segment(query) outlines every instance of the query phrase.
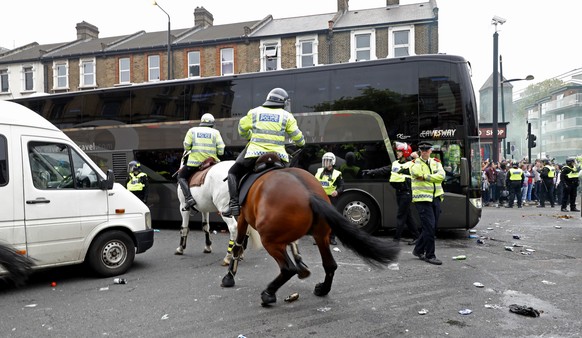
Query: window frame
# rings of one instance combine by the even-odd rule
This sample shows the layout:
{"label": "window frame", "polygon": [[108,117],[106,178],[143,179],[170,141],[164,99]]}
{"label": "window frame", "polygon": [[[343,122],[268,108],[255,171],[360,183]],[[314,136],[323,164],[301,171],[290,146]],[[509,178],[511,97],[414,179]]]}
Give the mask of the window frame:
{"label": "window frame", "polygon": [[[234,48],[232,47],[228,47],[224,48],[220,48],[220,68],[221,76],[228,75],[234,75],[234,69],[235,65],[234,60]],[[232,59],[228,60],[224,60],[224,52],[227,51],[231,51],[232,53]],[[232,68],[232,72],[225,72],[225,67],[228,67],[230,64]]]}
{"label": "window frame", "polygon": [[2,69],[0,69],[0,94],[6,94],[10,93],[9,72],[10,71],[6,68]]}
{"label": "window frame", "polygon": [[[161,58],[159,54],[153,54],[147,56],[148,68],[148,81],[151,82],[157,82],[161,80],[161,66],[160,61],[161,63]],[[156,57],[158,62],[157,66],[152,66],[152,59]],[[152,73],[156,71],[157,69],[157,78],[153,78],[152,76],[153,74]]]}
{"label": "window frame", "polygon": [[[122,57],[118,59],[118,83],[121,84],[130,84],[131,82],[131,58],[129,57]],[[122,62],[125,62],[123,61],[127,61],[127,69],[123,67],[122,66]],[[127,81],[124,80],[124,75],[127,74]]]}
{"label": "window frame", "polygon": [[[68,79],[69,71],[69,64],[67,59],[63,61],[54,61],[53,66],[53,90],[58,90],[69,89],[69,83]],[[59,69],[64,69],[64,74],[59,74]],[[60,80],[64,80],[64,83],[61,87]]]}
{"label": "window frame", "polygon": [[[361,30],[351,31],[350,41],[351,45],[350,52],[350,58],[349,62],[365,61],[372,60],[377,60],[376,53],[376,34],[375,29],[369,29],[367,30]],[[369,35],[370,42],[370,46],[366,48],[358,48],[356,42],[357,44],[357,37],[363,35]],[[368,60],[358,60],[357,58],[358,52],[368,50],[370,57]]]}
{"label": "window frame", "polygon": [[[33,92],[34,90],[34,66],[30,65],[26,65],[22,67],[22,92]],[[27,85],[30,85],[30,88],[27,88]]]}
{"label": "window frame", "polygon": [[[262,72],[282,69],[281,62],[281,39],[271,39],[267,40],[261,40],[260,45],[260,71]],[[275,69],[267,69],[267,62],[273,59],[275,59],[276,67]]]}
{"label": "window frame", "polygon": [[[305,36],[298,36],[296,39],[296,62],[297,68],[302,68],[314,66],[318,66],[318,35],[307,35]],[[303,52],[303,43],[311,43],[312,52],[307,54]],[[313,62],[312,65],[303,65],[303,56],[310,56]]]}
{"label": "window frame", "polygon": [[[388,53],[387,57],[400,57],[411,56],[415,55],[415,43],[414,39],[415,33],[414,28],[416,27],[413,25],[402,26],[390,27],[388,31]],[[403,31],[408,31],[408,44],[397,44],[395,40],[394,34],[398,32],[402,32]],[[396,56],[396,48],[407,48],[408,55],[402,55]]]}
{"label": "window frame", "polygon": [[[198,50],[187,51],[187,60],[188,64],[187,69],[187,74],[188,78],[197,78],[201,77],[201,52]],[[198,75],[192,75],[191,70],[192,67],[197,67],[198,71]],[[192,61],[193,57],[196,53],[197,55],[198,61],[197,63]]]}
{"label": "window frame", "polygon": [[[84,59],[79,59],[79,77],[80,75],[79,81],[81,88],[91,88],[96,87],[96,62],[95,58],[88,58]],[[91,70],[90,68],[89,71],[86,71],[85,66],[87,65],[91,66]]]}

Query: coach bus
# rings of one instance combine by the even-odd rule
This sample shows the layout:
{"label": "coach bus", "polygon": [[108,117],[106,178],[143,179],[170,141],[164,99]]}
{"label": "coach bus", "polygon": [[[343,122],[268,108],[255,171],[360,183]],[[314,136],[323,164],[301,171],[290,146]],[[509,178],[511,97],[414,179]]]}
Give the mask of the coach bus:
{"label": "coach bus", "polygon": [[[290,94],[292,111],[308,143],[296,160],[299,166],[313,173],[320,166],[323,153],[330,151],[336,155],[338,168],[344,163],[347,152],[354,154],[355,164],[362,170],[390,165],[395,159],[392,142],[408,142],[415,151],[418,141],[427,140],[434,144],[433,155],[441,160],[447,174],[444,184],[445,196],[439,228],[469,229],[475,226],[481,217],[480,159],[477,110],[468,62],[463,57],[438,54],[330,65],[228,76],[175,80],[24,98],[15,100],[40,114],[62,129],[104,168],[113,169],[117,180],[123,184],[127,177],[127,163],[134,159],[140,161],[151,182],[149,203],[153,220],[180,220],[174,173],[180,164],[183,138],[189,128],[197,125],[203,113],[213,113],[227,147],[223,160],[234,159],[246,143],[237,133],[238,120],[252,108],[262,104],[268,92],[275,87],[283,88]],[[357,226],[372,232],[380,227],[395,227],[397,206],[394,192],[386,177],[359,176],[345,178],[345,190],[338,202],[338,210]]]}

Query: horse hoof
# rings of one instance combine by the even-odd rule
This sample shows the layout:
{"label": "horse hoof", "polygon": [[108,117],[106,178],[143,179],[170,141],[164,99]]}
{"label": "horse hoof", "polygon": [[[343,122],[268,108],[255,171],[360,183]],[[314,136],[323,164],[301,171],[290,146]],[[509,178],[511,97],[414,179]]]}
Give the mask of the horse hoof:
{"label": "horse hoof", "polygon": [[299,280],[300,279],[304,279],[309,277],[311,273],[310,272],[310,271],[306,269],[302,269],[297,272]]}
{"label": "horse hoof", "polygon": [[221,287],[233,287],[235,284],[234,278],[230,273],[226,273],[228,274],[224,276],[222,280]]}
{"label": "horse hoof", "polygon": [[262,302],[261,305],[263,306],[267,306],[271,304],[276,302],[276,295],[272,294],[265,290],[261,294],[261,298]]}
{"label": "horse hoof", "polygon": [[210,253],[213,251],[210,249],[206,249],[206,247],[203,251],[203,253]]}
{"label": "horse hoof", "polygon": [[230,264],[230,260],[227,260],[225,257],[221,263],[222,266],[229,266]]}
{"label": "horse hoof", "polygon": [[323,283],[318,283],[315,287],[314,291],[314,295],[321,297],[325,296],[330,292],[330,288],[329,287],[325,287]]}
{"label": "horse hoof", "polygon": [[181,248],[177,248],[174,254],[177,255],[183,255],[183,249]]}

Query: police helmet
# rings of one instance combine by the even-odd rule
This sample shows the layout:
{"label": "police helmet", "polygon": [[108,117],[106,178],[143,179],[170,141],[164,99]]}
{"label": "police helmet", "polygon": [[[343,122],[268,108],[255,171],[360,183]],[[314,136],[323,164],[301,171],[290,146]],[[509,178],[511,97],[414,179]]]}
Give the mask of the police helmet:
{"label": "police helmet", "polygon": [[517,168],[518,166],[518,162],[517,161],[513,161],[512,163],[512,167],[513,167]]}
{"label": "police helmet", "polygon": [[332,166],[335,165],[336,161],[336,157],[335,156],[332,152],[328,152],[324,154],[322,158],[322,167],[326,168],[327,166],[332,165]]}
{"label": "police helmet", "polygon": [[264,107],[269,107],[282,108],[288,111],[289,105],[290,105],[290,101],[288,93],[284,89],[280,88],[274,88],[267,94],[266,100],[263,104]]}
{"label": "police helmet", "polygon": [[573,157],[568,157],[566,160],[566,164],[569,166],[574,164],[575,160],[575,158]]}
{"label": "police helmet", "polygon": [[134,160],[130,162],[129,161],[128,168],[128,172],[137,171],[141,170],[141,165],[139,161]]}
{"label": "police helmet", "polygon": [[201,119],[200,126],[202,126],[213,127],[215,122],[214,116],[213,115],[209,113],[204,113]]}

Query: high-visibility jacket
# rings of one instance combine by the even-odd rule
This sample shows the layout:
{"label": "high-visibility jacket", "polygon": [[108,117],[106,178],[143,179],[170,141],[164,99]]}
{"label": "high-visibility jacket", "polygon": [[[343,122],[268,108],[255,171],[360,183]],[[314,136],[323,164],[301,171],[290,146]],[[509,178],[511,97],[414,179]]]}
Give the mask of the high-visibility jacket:
{"label": "high-visibility jacket", "polygon": [[407,178],[408,178],[412,177],[408,174],[404,173],[401,172],[404,170],[409,169],[413,165],[413,161],[407,161],[403,163],[402,164],[399,160],[392,162],[392,172],[390,176],[389,182],[405,182]]}
{"label": "high-visibility jacket", "polygon": [[522,169],[518,168],[511,168],[510,170],[509,168],[509,173],[508,180],[511,181],[522,181],[524,178],[524,174]]}
{"label": "high-visibility jacket", "polygon": [[549,165],[545,165],[544,168],[545,169],[547,169],[547,173],[544,173],[544,176],[546,176],[541,178],[548,179],[553,179],[555,176],[555,169],[553,166]]}
{"label": "high-visibility jacket", "polygon": [[130,191],[143,191],[145,187],[145,182],[147,178],[147,174],[140,172],[137,175],[132,172],[129,173],[129,178],[127,184],[127,189]]}
{"label": "high-visibility jacket", "polygon": [[561,178],[566,184],[577,185],[578,185],[579,181],[578,179],[579,171],[577,167],[575,165],[572,167],[565,165],[562,169],[561,176],[562,174]]}
{"label": "high-visibility jacket", "polygon": [[302,133],[297,126],[297,122],[293,115],[281,108],[274,108],[259,106],[249,111],[239,122],[238,130],[240,135],[250,141],[247,146],[245,158],[249,158],[258,157],[269,152],[276,152],[282,161],[289,162],[289,157],[285,149],[286,136],[290,137],[296,145],[301,147],[306,143]]}
{"label": "high-visibility jacket", "polygon": [[341,175],[340,171],[333,169],[330,175],[323,174],[325,168],[319,168],[315,175],[316,179],[320,182],[324,190],[327,195],[332,195],[333,191],[338,190],[338,179]]}
{"label": "high-visibility jacket", "polygon": [[211,127],[203,126],[194,127],[189,130],[186,135],[183,143],[185,151],[190,151],[186,165],[189,166],[199,167],[203,161],[210,157],[212,157],[215,161],[219,161],[218,156],[224,154],[225,145],[219,131]]}
{"label": "high-visibility jacket", "polygon": [[[439,160],[434,158],[430,158],[426,161],[421,158],[416,158],[410,168],[410,173],[412,180],[411,184],[412,188],[412,196],[413,202],[431,202],[438,197],[442,200],[444,192],[442,185],[446,174]],[[425,180],[418,180],[421,176]]]}

